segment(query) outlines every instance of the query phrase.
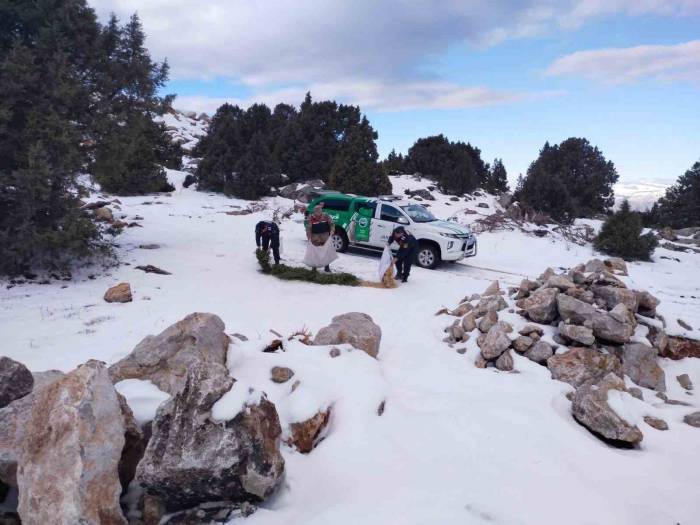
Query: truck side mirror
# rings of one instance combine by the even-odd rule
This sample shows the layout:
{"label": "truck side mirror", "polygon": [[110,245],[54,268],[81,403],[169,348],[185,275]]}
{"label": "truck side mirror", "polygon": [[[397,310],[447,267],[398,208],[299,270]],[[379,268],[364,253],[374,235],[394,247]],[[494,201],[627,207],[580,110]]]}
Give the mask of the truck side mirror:
{"label": "truck side mirror", "polygon": [[399,218],[398,216],[397,223],[400,224],[405,225],[409,225],[410,223],[410,221],[406,218],[402,216],[400,216]]}

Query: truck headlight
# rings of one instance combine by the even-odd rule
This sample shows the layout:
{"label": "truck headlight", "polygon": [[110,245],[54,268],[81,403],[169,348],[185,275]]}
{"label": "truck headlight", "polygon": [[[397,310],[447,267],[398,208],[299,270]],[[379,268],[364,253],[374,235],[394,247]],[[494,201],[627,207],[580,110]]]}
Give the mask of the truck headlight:
{"label": "truck headlight", "polygon": [[448,250],[452,249],[454,245],[454,241],[449,241],[447,245],[447,250]]}

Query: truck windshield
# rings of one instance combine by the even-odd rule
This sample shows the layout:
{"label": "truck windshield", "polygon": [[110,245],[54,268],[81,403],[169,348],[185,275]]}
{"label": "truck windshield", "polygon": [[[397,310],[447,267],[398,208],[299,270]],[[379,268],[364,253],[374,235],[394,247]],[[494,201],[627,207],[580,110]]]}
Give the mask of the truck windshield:
{"label": "truck windshield", "polygon": [[437,219],[433,214],[424,207],[420,205],[416,204],[410,204],[412,205],[402,206],[402,208],[407,215],[416,223],[422,223],[436,221]]}

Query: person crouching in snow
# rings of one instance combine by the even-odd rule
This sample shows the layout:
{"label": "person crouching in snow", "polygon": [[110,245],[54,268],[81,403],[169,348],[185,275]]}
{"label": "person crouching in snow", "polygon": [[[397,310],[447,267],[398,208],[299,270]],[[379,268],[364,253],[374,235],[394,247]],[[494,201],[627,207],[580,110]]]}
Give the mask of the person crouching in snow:
{"label": "person crouching in snow", "polygon": [[312,214],[308,217],[306,233],[309,242],[304,260],[305,264],[311,267],[315,271],[317,267],[323,266],[326,272],[330,272],[330,263],[338,257],[329,238],[334,234],[335,226],[333,220],[330,216],[324,213],[322,205],[318,205],[314,207]]}
{"label": "person crouching in snow", "polygon": [[410,273],[411,267],[415,258],[417,249],[417,242],[414,236],[408,232],[401,226],[394,229],[388,241],[389,245],[395,242],[400,246],[395,258],[395,262],[397,273],[397,279],[400,278],[405,284]]}
{"label": "person crouching in snow", "polygon": [[272,221],[260,221],[255,228],[255,235],[257,248],[266,251],[270,248],[272,249],[275,265],[280,264],[280,239],[279,235],[280,233],[277,224]]}

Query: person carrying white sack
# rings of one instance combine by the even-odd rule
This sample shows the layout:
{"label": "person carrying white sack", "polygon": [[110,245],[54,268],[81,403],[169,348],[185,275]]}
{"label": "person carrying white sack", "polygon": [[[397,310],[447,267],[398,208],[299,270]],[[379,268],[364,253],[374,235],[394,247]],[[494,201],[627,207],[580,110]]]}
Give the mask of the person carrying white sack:
{"label": "person carrying white sack", "polygon": [[322,204],[314,207],[312,214],[308,218],[306,232],[308,241],[309,241],[303,263],[311,267],[314,271],[319,267],[324,267],[326,272],[330,272],[330,263],[338,258],[335,249],[332,244],[331,239],[335,229],[334,223],[331,217],[323,212]]}

